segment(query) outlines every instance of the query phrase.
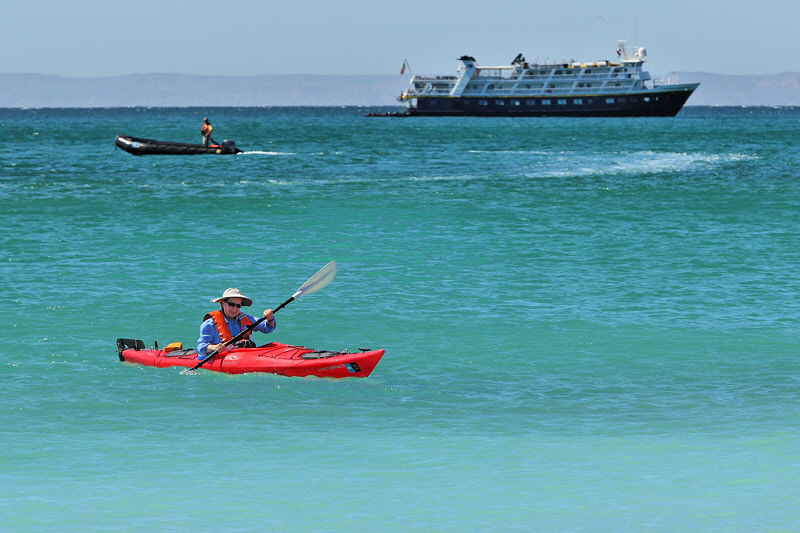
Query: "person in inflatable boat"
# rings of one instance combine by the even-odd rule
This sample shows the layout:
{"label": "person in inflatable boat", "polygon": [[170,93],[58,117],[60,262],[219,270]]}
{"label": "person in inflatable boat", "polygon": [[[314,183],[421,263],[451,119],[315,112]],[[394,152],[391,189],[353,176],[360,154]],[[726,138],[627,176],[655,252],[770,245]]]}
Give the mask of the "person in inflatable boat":
{"label": "person in inflatable boat", "polygon": [[201,132],[203,139],[203,145],[207,147],[210,143],[211,138],[211,134],[213,130],[213,128],[209,121],[210,120],[206,117],[203,122],[203,124],[201,127]]}
{"label": "person in inflatable boat", "polygon": [[[249,326],[257,322],[256,317],[240,312],[241,306],[251,306],[253,301],[245,296],[236,288],[228,288],[221,297],[211,300],[212,303],[220,303],[221,309],[217,311],[213,311],[205,315],[204,320],[200,328],[200,334],[197,345],[197,358],[202,360],[206,358],[210,352],[216,351],[225,352],[237,347],[255,347],[249,333],[236,343],[226,346],[224,345]],[[276,324],[272,309],[267,309],[262,313],[266,320],[257,325],[253,330],[268,334],[275,330]]]}

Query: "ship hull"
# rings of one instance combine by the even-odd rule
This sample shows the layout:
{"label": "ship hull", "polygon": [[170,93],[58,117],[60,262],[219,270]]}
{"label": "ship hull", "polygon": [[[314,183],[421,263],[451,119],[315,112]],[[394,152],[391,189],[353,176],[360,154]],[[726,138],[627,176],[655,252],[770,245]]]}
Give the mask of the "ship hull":
{"label": "ship hull", "polygon": [[445,96],[418,96],[406,110],[406,116],[513,116],[544,117],[564,116],[575,117],[637,117],[648,116],[671,117],[678,113],[699,84],[685,84],[639,92],[602,95],[539,96],[504,96],[500,97],[472,96],[453,97]]}

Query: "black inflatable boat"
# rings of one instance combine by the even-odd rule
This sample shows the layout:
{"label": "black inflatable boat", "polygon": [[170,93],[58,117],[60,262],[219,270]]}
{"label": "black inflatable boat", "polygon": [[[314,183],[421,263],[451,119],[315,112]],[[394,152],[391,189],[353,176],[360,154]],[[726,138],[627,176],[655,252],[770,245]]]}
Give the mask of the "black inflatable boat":
{"label": "black inflatable boat", "polygon": [[207,154],[219,154],[223,155],[243,153],[244,152],[236,147],[234,141],[228,140],[224,140],[221,145],[214,144],[207,146],[200,144],[161,141],[150,139],[139,138],[123,135],[118,135],[115,140],[116,146],[134,155],[184,155]]}

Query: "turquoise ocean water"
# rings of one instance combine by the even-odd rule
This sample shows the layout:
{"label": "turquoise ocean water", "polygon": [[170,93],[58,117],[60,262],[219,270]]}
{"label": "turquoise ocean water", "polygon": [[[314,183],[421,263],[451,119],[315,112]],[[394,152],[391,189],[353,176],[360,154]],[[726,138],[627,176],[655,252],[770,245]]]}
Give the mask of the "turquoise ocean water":
{"label": "turquoise ocean water", "polygon": [[[366,118],[359,108],[0,110],[0,389],[0,529],[7,531],[265,531],[796,530],[800,525],[800,367],[798,349],[800,338],[800,109],[687,108],[674,119]],[[255,313],[281,303],[330,259],[338,261],[338,276],[325,290],[298,299],[279,313],[276,333],[261,338],[325,349],[386,348],[386,354],[369,379],[338,381],[146,368],[118,362],[115,338],[195,344],[202,316],[226,287],[236,287],[255,300]],[[237,156],[135,157],[113,147],[117,133],[197,143],[202,116],[210,116],[217,140],[232,139],[248,153]]]}

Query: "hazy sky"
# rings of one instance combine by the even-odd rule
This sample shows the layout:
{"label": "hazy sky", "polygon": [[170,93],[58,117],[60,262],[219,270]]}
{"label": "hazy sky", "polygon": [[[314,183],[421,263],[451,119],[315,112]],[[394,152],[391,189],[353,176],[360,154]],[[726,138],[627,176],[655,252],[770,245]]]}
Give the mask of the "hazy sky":
{"label": "hazy sky", "polygon": [[0,73],[35,73],[90,77],[143,73],[170,73],[236,75],[318,73],[323,74],[398,74],[405,58],[415,73],[450,73],[458,67],[455,58],[464,54],[475,56],[481,65],[508,64],[521,51],[529,61],[572,59],[587,61],[615,58],[616,40],[625,38],[648,49],[648,69],[655,75],[678,71],[732,74],[771,74],[800,71],[800,0],[480,0],[338,0],[249,0],[227,1],[187,0],[0,0]]}

